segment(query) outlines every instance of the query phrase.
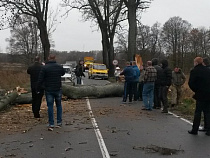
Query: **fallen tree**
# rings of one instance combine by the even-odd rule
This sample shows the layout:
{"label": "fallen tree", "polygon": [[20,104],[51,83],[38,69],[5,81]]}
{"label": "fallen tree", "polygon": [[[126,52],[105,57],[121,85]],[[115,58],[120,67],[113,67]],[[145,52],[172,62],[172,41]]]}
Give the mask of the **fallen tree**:
{"label": "fallen tree", "polygon": [[19,95],[12,103],[15,104],[31,104],[32,102],[32,93],[23,93]]}
{"label": "fallen tree", "polygon": [[64,85],[63,83],[62,88],[63,95],[67,96],[69,98],[74,99],[78,99],[88,97],[100,98],[105,97],[121,97],[123,93],[123,88],[124,88],[123,84],[116,84],[98,85],[81,85],[73,86],[65,84]]}
{"label": "fallen tree", "polygon": [[[97,85],[79,85],[75,86],[67,84],[63,84],[62,87],[62,91],[64,96],[66,96],[71,99],[79,99],[87,97],[93,98],[112,97],[121,97],[123,93],[123,88],[124,88],[123,84],[117,84]],[[32,94],[30,93],[23,93],[19,95],[18,94],[16,91],[13,92],[1,98],[0,99],[0,110],[1,110],[7,107],[7,105],[12,104],[31,104],[32,102]]]}
{"label": "fallen tree", "polygon": [[3,97],[1,98],[0,103],[0,112],[3,108],[4,109],[18,97],[18,93],[16,91],[12,91],[14,92],[9,93]]}

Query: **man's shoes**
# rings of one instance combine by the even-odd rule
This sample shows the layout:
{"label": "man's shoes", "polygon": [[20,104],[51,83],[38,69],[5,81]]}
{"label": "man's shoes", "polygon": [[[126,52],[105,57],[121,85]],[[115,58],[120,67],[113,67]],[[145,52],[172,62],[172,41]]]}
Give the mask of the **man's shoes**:
{"label": "man's shoes", "polygon": [[34,118],[41,118],[40,115],[41,114],[34,114]]}
{"label": "man's shoes", "polygon": [[54,125],[48,125],[48,131],[53,131]]}
{"label": "man's shoes", "polygon": [[126,104],[126,101],[123,101],[120,103],[125,104]]}
{"label": "man's shoes", "polygon": [[175,104],[171,104],[171,107],[175,107]]}
{"label": "man's shoes", "polygon": [[54,127],[58,128],[61,128],[62,127],[62,123],[57,123],[57,126]]}
{"label": "man's shoes", "polygon": [[188,133],[194,135],[198,135],[198,132],[191,130],[189,130]]}
{"label": "man's shoes", "polygon": [[206,132],[206,135],[209,136],[210,136],[210,132]]}
{"label": "man's shoes", "polygon": [[164,110],[162,110],[161,113],[168,113],[168,111]]}
{"label": "man's shoes", "polygon": [[152,109],[142,108],[142,110],[151,111],[152,111]]}
{"label": "man's shoes", "polygon": [[206,132],[208,130],[204,128],[197,130],[201,132]]}

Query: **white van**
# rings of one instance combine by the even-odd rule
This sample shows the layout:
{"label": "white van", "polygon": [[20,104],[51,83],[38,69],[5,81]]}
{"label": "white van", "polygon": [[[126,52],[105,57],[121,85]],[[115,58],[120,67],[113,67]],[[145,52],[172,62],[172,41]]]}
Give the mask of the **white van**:
{"label": "white van", "polygon": [[72,67],[68,65],[63,65],[63,67],[65,70],[65,75],[61,76],[62,82],[73,82],[74,84],[74,80],[76,79],[75,73],[72,71],[74,71]]}

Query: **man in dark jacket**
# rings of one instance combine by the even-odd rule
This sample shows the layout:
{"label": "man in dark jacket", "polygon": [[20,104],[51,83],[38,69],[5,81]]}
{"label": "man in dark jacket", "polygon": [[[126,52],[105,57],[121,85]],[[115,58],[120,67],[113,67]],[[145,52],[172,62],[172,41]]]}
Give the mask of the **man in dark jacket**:
{"label": "man in dark jacket", "polygon": [[40,92],[39,90],[43,82],[44,82],[45,86],[45,93],[48,109],[48,115],[49,123],[49,127],[52,128],[54,127],[54,114],[53,109],[54,101],[55,101],[57,109],[57,125],[60,126],[62,125],[62,107],[61,102],[62,94],[61,85],[62,87],[61,80],[61,75],[62,77],[65,73],[65,71],[64,69],[61,65],[57,64],[55,59],[55,55],[51,54],[50,54],[48,58],[48,61],[45,66],[43,66],[39,75],[38,84],[38,93]]}
{"label": "man in dark jacket", "polygon": [[77,78],[77,84],[81,84],[82,76],[86,77],[85,76],[85,75],[83,71],[83,62],[81,59],[76,67],[75,74]]}
{"label": "man in dark jacket", "polygon": [[162,68],[163,70],[162,69],[161,80],[160,95],[160,99],[163,105],[163,108],[162,113],[168,113],[168,100],[167,96],[168,94],[168,90],[171,85],[172,75],[172,71],[169,67],[168,69],[168,61],[165,59],[161,61]]}
{"label": "man in dark jacket", "polygon": [[[207,58],[203,58],[203,65],[207,67],[209,69],[210,69],[210,65],[209,58],[205,57]],[[199,131],[206,132],[206,128],[207,130],[206,125],[205,121],[208,119],[204,118],[204,125],[203,128],[199,129]],[[204,117],[205,117],[205,116],[204,115]]]}
{"label": "man in dark jacket", "polygon": [[158,64],[158,60],[159,59],[156,58],[152,59],[152,65],[157,71],[157,78],[155,82],[154,91],[154,104],[153,108],[155,109],[159,109],[161,108],[160,93],[161,81],[162,69]]}
{"label": "man in dark jacket", "polygon": [[174,71],[172,73],[172,87],[171,85],[172,95],[171,106],[174,107],[175,105],[179,105],[181,103],[180,98],[181,100],[182,85],[185,83],[186,79],[185,75],[182,71],[177,65],[174,69]]}
{"label": "man in dark jacket", "polygon": [[120,73],[120,75],[124,75],[125,76],[124,91],[123,99],[123,103],[126,103],[128,95],[129,95],[129,101],[131,104],[132,100],[132,93],[133,95],[132,90],[132,84],[134,77],[134,71],[130,63],[131,62],[126,62],[126,66],[123,71],[123,72]]}
{"label": "man in dark jacket", "polygon": [[188,131],[189,134],[197,135],[201,119],[201,114],[203,111],[204,115],[204,119],[206,131],[206,135],[210,136],[210,70],[206,67],[203,64],[203,59],[200,57],[196,57],[194,60],[194,69],[191,70],[188,84],[191,90],[195,93],[193,97],[196,101],[196,108],[195,110],[193,123],[192,130]]}
{"label": "man in dark jacket", "polygon": [[40,118],[40,109],[42,101],[42,98],[44,94],[44,90],[42,86],[40,89],[40,92],[41,93],[37,94],[37,84],[40,71],[42,67],[42,63],[41,65],[39,56],[37,56],[36,55],[34,64],[28,67],[27,72],[30,76],[31,87],[32,97],[32,111],[34,115],[34,118]]}

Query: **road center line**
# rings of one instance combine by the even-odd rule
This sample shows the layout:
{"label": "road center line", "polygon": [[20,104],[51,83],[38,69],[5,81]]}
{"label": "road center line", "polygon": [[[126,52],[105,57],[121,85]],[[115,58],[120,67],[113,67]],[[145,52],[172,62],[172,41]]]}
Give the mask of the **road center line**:
{"label": "road center line", "polygon": [[98,126],[93,114],[90,104],[90,102],[88,98],[86,99],[87,105],[87,107],[89,111],[89,116],[90,116],[93,127],[98,141],[102,154],[103,158],[110,158],[110,156],[107,149],[104,141]]}

